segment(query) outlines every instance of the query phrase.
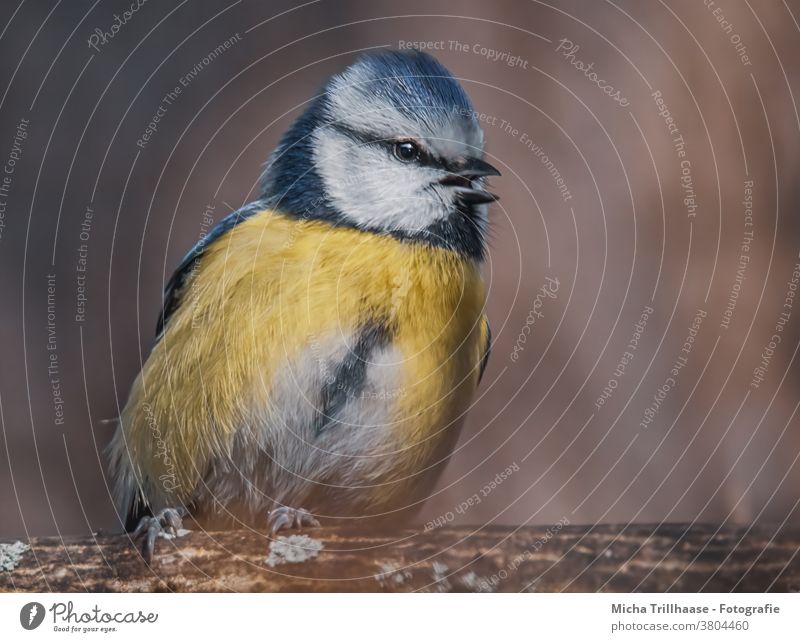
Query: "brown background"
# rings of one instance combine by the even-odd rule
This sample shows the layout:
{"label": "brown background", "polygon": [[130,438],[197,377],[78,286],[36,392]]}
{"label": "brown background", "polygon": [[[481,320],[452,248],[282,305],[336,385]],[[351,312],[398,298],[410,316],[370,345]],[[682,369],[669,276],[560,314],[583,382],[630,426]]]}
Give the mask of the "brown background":
{"label": "brown background", "polygon": [[[146,2],[98,52],[86,45],[94,29],[109,30],[127,2],[27,3],[19,9],[4,7],[0,76],[0,163],[9,157],[20,118],[31,120],[12,181],[0,240],[2,449],[0,460],[0,536],[81,532],[115,525],[101,454],[113,428],[101,420],[115,416],[152,342],[163,282],[184,251],[198,239],[209,203],[215,221],[251,198],[262,164],[284,129],[326,77],[351,61],[355,51],[407,41],[444,41],[437,55],[462,81],[487,123],[487,151],[505,174],[492,183],[503,199],[493,211],[488,310],[496,340],[490,364],[453,461],[426,509],[423,521],[451,512],[458,521],[476,524],[688,520],[797,522],[800,434],[796,356],[800,310],[795,308],[759,389],[749,385],[778,317],[798,253],[798,71],[800,2],[720,2],[709,8],[699,1],[642,2],[317,2],[302,6],[284,2]],[[651,93],[660,90],[685,141],[698,208],[691,221],[684,206],[678,158]],[[135,145],[165,95],[215,47],[238,33],[242,40],[204,67],[169,109],[145,150]],[[754,180],[751,258],[729,328],[719,326],[737,271],[744,228],[743,182]],[[707,313],[685,367],[648,428],[638,425],[676,360],[697,308]],[[597,411],[594,403],[613,373],[645,305],[654,309],[636,354],[607,404]],[[564,37],[580,47],[575,54],[629,100],[627,108],[608,97],[555,49]],[[94,212],[87,248],[86,321],[75,322],[81,226],[88,205]],[[559,278],[558,296],[545,302],[516,363],[510,356],[546,276]],[[573,199],[565,203],[543,162],[521,140],[523,132],[545,152],[567,184]],[[455,509],[507,467],[520,468],[462,515]],[[48,359],[56,353],[65,423],[56,424]],[[55,274],[55,351],[48,351],[48,274]],[[514,68],[481,54],[482,47],[520,57]],[[737,55],[732,34],[745,46],[750,66]]]}

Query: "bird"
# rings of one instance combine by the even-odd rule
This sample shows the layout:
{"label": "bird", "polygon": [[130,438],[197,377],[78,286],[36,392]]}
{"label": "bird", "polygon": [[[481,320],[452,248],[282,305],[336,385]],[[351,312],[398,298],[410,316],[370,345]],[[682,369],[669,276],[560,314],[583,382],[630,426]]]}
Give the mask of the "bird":
{"label": "bird", "polygon": [[382,49],[365,53],[328,79],[285,132],[263,168],[255,200],[221,219],[184,257],[165,286],[155,343],[133,384],[107,451],[115,505],[127,532],[150,564],[159,534],[175,535],[188,518],[199,523],[262,526],[269,535],[358,519],[381,524],[405,523],[420,510],[450,457],[489,358],[491,339],[482,271],[487,255],[489,207],[499,196],[487,190],[486,180],[501,173],[486,160],[479,114],[459,81],[434,57],[422,51]]}

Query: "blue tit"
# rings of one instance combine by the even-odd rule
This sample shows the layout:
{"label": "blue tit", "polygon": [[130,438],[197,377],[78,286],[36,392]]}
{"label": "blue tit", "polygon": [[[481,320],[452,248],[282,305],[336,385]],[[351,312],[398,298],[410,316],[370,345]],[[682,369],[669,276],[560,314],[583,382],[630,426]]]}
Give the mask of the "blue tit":
{"label": "blue tit", "polygon": [[109,449],[116,504],[149,561],[158,532],[176,530],[188,515],[199,522],[263,525],[271,532],[349,519],[405,520],[421,507],[454,449],[462,422],[489,356],[490,339],[481,269],[485,257],[488,205],[498,197],[485,189],[486,178],[500,173],[483,159],[484,136],[469,97],[447,69],[427,53],[384,51],[365,55],[328,81],[284,135],[265,166],[258,200],[227,216],[185,256],[166,286],[155,346],[133,385]]}

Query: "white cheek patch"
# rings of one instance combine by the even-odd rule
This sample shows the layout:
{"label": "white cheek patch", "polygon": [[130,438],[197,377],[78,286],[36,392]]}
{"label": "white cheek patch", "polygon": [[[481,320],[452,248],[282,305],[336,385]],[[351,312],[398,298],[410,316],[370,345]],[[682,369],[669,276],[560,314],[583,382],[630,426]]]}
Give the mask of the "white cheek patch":
{"label": "white cheek patch", "polygon": [[314,157],[315,166],[323,181],[325,191],[332,204],[350,221],[360,227],[411,232],[421,231],[448,215],[453,204],[444,198],[449,195],[444,191],[429,188],[438,176],[434,170],[412,164],[405,164],[395,159],[382,146],[358,143],[342,133],[328,127],[315,132]]}

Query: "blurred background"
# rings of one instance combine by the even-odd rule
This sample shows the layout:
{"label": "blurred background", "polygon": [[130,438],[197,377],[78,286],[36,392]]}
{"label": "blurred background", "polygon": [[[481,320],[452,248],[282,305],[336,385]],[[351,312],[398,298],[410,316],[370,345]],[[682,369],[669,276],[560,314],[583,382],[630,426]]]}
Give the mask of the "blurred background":
{"label": "blurred background", "polygon": [[163,284],[182,255],[221,217],[250,200],[264,162],[283,131],[331,73],[341,70],[360,50],[424,45],[461,79],[484,123],[489,159],[504,171],[492,184],[503,199],[492,210],[488,311],[495,339],[492,358],[452,460],[419,522],[534,524],[685,521],[798,523],[800,432],[797,353],[800,305],[793,297],[800,274],[798,65],[800,2],[666,1],[662,2],[372,1],[255,2],[40,1],[4,4],[0,49],[0,338],[0,415],[4,456],[0,456],[0,536],[75,534],[116,527],[102,455],[130,385],[151,348]]}

